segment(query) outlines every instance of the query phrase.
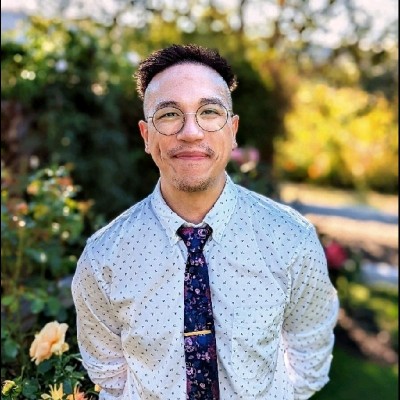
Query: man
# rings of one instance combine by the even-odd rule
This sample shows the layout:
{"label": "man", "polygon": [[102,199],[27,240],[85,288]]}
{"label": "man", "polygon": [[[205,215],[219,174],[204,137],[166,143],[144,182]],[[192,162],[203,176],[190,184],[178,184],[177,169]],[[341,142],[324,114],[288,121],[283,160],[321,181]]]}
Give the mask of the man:
{"label": "man", "polygon": [[282,400],[307,399],[327,383],[334,339],[333,332],[338,310],[337,294],[328,277],[324,254],[315,231],[311,224],[291,209],[234,184],[224,171],[234,147],[240,118],[232,112],[231,91],[236,87],[236,80],[227,62],[217,52],[194,45],[180,46],[174,45],[153,53],[140,64],[136,74],[138,91],[144,102],[145,119],[138,124],[147,151],[160,170],[159,182],[151,195],[125,212],[90,238],[79,261],[72,288],[77,312],[78,338],[83,361],[92,380],[101,387],[100,399],[142,399],[188,400],[249,399]]}

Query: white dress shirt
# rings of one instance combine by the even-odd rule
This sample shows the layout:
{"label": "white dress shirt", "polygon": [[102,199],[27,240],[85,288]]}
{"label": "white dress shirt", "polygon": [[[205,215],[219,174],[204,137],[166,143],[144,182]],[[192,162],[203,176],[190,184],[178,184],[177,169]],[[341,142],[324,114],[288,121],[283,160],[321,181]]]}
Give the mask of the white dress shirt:
{"label": "white dress shirt", "polygon": [[[314,227],[294,210],[237,185],[228,176],[224,190],[203,221],[212,227],[213,232],[204,249],[208,266],[215,323],[221,400],[251,399],[276,400],[306,400],[327,383],[334,341],[333,328],[336,322],[338,310],[337,294],[328,277],[325,256]],[[186,378],[184,348],[184,323],[183,280],[188,250],[175,231],[186,222],[169,208],[162,197],[159,182],[152,194],[126,211],[90,238],[82,254],[73,280],[72,291],[77,313],[78,340],[84,365],[93,381],[102,387],[99,399],[148,400],[186,400]]]}

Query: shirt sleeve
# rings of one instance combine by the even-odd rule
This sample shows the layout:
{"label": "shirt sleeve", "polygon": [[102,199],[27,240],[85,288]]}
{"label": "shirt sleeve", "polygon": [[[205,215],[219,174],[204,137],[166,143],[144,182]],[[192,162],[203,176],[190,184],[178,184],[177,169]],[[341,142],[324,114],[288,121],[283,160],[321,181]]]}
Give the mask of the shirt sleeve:
{"label": "shirt sleeve", "polygon": [[309,233],[301,243],[292,260],[290,271],[291,279],[291,289],[289,305],[286,310],[283,328],[283,338],[285,345],[285,362],[289,377],[294,386],[295,400],[305,400],[310,398],[313,394],[321,389],[329,380],[328,375],[332,359],[332,353],[334,342],[333,330],[338,316],[339,305],[337,293],[329,278],[325,255],[315,230],[312,226]]}
{"label": "shirt sleeve", "polygon": [[107,295],[104,273],[100,273],[96,266],[94,258],[90,256],[90,252],[87,244],[80,258],[72,283],[72,293],[77,315],[77,333],[78,343],[82,358],[82,362],[93,382],[101,387],[100,400],[113,400],[121,397],[126,383],[127,367],[121,345],[121,340],[118,330],[118,322]]}

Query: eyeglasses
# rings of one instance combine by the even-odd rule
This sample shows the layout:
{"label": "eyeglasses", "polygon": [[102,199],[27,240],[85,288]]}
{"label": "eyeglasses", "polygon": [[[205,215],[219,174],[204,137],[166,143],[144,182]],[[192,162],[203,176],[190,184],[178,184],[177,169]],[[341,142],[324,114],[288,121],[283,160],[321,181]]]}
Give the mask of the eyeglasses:
{"label": "eyeglasses", "polygon": [[164,107],[157,110],[153,115],[148,117],[152,122],[155,128],[160,134],[168,136],[177,134],[181,131],[185,124],[186,119],[185,115],[193,114],[198,125],[201,129],[207,132],[215,132],[222,129],[226,125],[229,114],[232,110],[228,110],[221,104],[210,103],[200,106],[196,112],[191,112],[185,113],[175,107]]}

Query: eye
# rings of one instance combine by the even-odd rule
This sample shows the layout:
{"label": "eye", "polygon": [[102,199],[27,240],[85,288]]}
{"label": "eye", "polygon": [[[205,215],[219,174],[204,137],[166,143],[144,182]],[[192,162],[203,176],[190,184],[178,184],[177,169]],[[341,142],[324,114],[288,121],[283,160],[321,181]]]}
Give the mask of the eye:
{"label": "eye", "polygon": [[176,113],[171,112],[163,114],[158,117],[159,119],[172,118],[176,117],[177,115]]}
{"label": "eye", "polygon": [[220,116],[224,114],[225,113],[223,108],[219,105],[215,104],[208,104],[204,106],[198,111],[199,116],[206,117]]}
{"label": "eye", "polygon": [[182,117],[182,112],[176,109],[172,108],[169,108],[165,109],[160,109],[154,114],[154,118],[157,120],[163,120],[165,121],[177,119]]}
{"label": "eye", "polygon": [[209,109],[202,110],[202,114],[219,114],[217,110],[209,108]]}
{"label": "eye", "polygon": [[169,118],[173,118],[178,116],[178,113],[174,112],[167,112],[157,115],[157,119]]}

